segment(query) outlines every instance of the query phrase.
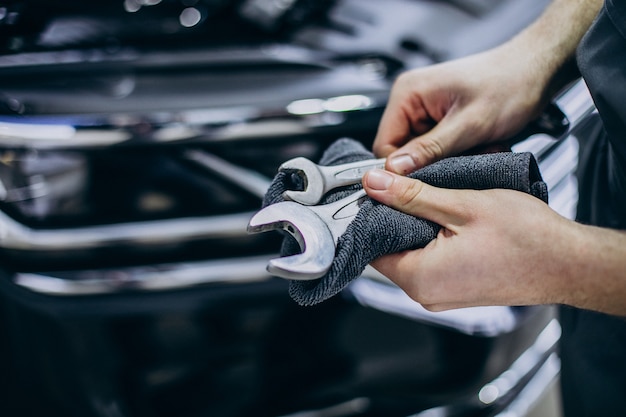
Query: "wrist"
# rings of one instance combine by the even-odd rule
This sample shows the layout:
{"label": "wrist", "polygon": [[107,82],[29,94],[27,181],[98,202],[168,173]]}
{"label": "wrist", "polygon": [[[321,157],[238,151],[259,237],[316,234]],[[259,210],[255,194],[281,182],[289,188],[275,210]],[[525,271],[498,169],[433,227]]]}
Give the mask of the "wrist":
{"label": "wrist", "polygon": [[531,92],[539,95],[540,101],[547,102],[555,92],[572,80],[572,76],[576,73],[575,56],[576,48],[597,14],[602,4],[602,0],[554,0],[547,8],[539,19],[503,46],[511,50],[511,55],[521,57],[523,72],[522,77],[525,88],[531,88]]}
{"label": "wrist", "polygon": [[561,262],[565,265],[564,274],[560,278],[560,290],[563,295],[559,302],[581,308],[595,310],[610,314],[626,315],[626,306],[623,302],[626,298],[626,258],[623,253],[626,246],[626,233],[619,231],[580,224],[572,222],[569,228],[569,233],[562,237],[569,240],[567,253],[561,253]]}

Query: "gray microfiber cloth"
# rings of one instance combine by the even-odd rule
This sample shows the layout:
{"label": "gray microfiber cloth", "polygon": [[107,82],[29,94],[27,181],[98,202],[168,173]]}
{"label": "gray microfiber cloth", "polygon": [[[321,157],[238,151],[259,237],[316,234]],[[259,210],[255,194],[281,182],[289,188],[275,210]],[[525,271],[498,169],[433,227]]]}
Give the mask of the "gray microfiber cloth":
{"label": "gray microfiber cloth", "polygon": [[[423,247],[436,237],[441,227],[433,222],[402,213],[368,198],[362,205],[357,215],[338,242],[335,258],[328,273],[319,279],[308,281],[290,281],[289,294],[299,305],[308,306],[317,304],[337,294],[353,280],[359,277],[369,262],[383,255]],[[548,198],[547,186],[543,181],[534,156],[530,153],[501,152],[496,153],[454,157],[448,158],[422,168],[408,176],[434,186],[458,189],[482,189],[503,188],[516,190],[531,194],[546,202]],[[375,157],[361,143],[351,139],[341,138],[329,146],[318,163],[322,165],[336,165]],[[285,190],[303,190],[302,180],[295,173],[279,172],[273,181],[263,201],[263,207],[285,200],[282,195]],[[347,196],[363,186],[358,184],[333,190],[319,204],[325,204]],[[300,249],[294,238],[286,234],[280,254],[284,256],[300,253]]]}

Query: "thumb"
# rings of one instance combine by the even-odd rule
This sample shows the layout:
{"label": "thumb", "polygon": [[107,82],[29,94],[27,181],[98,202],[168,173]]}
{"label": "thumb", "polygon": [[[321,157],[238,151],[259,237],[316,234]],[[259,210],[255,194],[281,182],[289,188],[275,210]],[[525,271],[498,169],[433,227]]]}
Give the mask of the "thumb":
{"label": "thumb", "polygon": [[448,229],[453,229],[467,222],[471,212],[468,208],[467,190],[456,190],[435,187],[418,180],[398,175],[384,170],[376,169],[366,172],[363,178],[363,186],[368,196],[386,205],[404,213],[432,221]]}

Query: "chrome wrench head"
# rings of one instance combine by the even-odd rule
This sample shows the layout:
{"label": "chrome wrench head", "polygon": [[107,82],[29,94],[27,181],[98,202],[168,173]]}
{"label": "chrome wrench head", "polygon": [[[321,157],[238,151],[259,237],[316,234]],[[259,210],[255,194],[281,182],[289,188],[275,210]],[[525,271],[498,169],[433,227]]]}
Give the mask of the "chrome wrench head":
{"label": "chrome wrench head", "polygon": [[329,166],[322,166],[314,163],[307,158],[299,157],[284,162],[279,168],[280,171],[294,172],[303,179],[304,187],[304,191],[288,190],[284,192],[283,197],[288,200],[294,201],[306,205],[313,205],[318,204],[326,193],[338,187],[355,184],[360,182],[365,172],[374,168],[384,168],[385,163],[385,159],[371,159],[358,161],[344,164]]}
{"label": "chrome wrench head", "polygon": [[332,234],[326,223],[314,212],[294,202],[281,202],[267,207],[258,212],[250,221],[248,227],[248,232],[255,233],[281,229],[293,236],[300,246],[302,253],[290,256],[272,259],[268,262],[267,269],[271,274],[285,278],[299,280],[315,279],[323,276],[334,259],[335,251],[335,246]]}
{"label": "chrome wrench head", "polygon": [[326,192],[324,177],[318,165],[306,158],[302,157],[298,157],[285,162],[279,167],[279,171],[290,171],[294,172],[302,178],[304,185],[304,191],[292,190],[288,190],[283,193],[284,199],[295,201],[302,204],[309,205],[315,205],[320,201]]}
{"label": "chrome wrench head", "polygon": [[279,277],[297,280],[310,280],[319,278],[325,275],[330,268],[334,259],[337,241],[357,214],[362,203],[367,197],[364,190],[359,190],[349,196],[330,204],[318,206],[306,206],[290,201],[280,202],[266,207],[255,214],[249,222],[248,227],[248,233],[257,233],[275,230],[284,230],[296,239],[302,252],[295,255],[271,259],[267,267],[268,272]]}

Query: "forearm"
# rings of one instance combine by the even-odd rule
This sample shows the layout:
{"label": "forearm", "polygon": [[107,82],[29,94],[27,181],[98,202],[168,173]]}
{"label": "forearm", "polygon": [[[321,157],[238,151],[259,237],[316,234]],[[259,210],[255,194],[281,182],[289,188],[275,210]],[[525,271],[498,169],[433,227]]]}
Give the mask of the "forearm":
{"label": "forearm", "polygon": [[548,98],[572,79],[575,68],[574,60],[576,48],[593,21],[602,5],[604,0],[554,0],[535,22],[503,46],[517,54],[528,57],[525,81],[530,89],[541,86],[541,93],[544,99]]}
{"label": "forearm", "polygon": [[626,232],[583,225],[574,224],[570,237],[570,253],[564,253],[561,261],[567,265],[564,273],[559,279],[559,285],[562,289],[561,293],[565,295],[561,302],[577,307],[594,310],[616,315],[626,316]]}

